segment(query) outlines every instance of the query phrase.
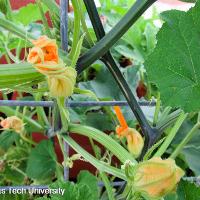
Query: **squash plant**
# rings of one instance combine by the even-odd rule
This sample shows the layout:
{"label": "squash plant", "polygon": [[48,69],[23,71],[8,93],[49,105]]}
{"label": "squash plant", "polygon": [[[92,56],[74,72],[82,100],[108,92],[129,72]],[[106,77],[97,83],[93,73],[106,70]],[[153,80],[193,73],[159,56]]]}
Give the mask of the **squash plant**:
{"label": "squash plant", "polygon": [[[11,140],[9,144],[15,143],[20,150],[24,144],[29,151],[24,152],[29,158],[26,168],[26,175],[36,183],[52,181],[52,177],[56,171],[57,184],[67,188],[70,183],[63,183],[62,169],[72,166],[74,160],[83,159],[93,165],[99,170],[99,174],[105,185],[108,199],[178,199],[183,191],[187,199],[193,197],[192,189],[198,196],[199,190],[194,184],[182,181],[177,190],[177,194],[167,195],[174,191],[184,172],[175,162],[175,158],[182,152],[199,128],[199,105],[197,99],[199,95],[198,76],[199,24],[200,2],[196,1],[196,6],[187,12],[175,11],[169,11],[161,14],[164,24],[157,36],[157,44],[153,52],[154,45],[143,58],[146,71],[145,76],[149,91],[148,99],[154,95],[157,99],[153,123],[148,121],[131,90],[110,50],[141,16],[156,0],[138,0],[133,5],[114,27],[106,34],[93,0],[71,0],[75,16],[67,21],[65,9],[66,1],[61,1],[61,24],[59,18],[60,9],[53,0],[38,0],[35,5],[29,5],[30,9],[36,6],[40,17],[28,18],[19,20],[21,14],[11,12],[9,1],[1,1],[1,7],[0,26],[2,31],[1,36],[1,54],[6,55],[9,64],[1,65],[0,70],[0,87],[3,92],[13,90],[21,92],[29,92],[36,101],[43,99],[54,99],[53,115],[49,109],[49,119],[54,121],[53,127],[49,121],[43,108],[36,108],[38,122],[32,119],[33,113],[26,108],[21,112],[5,106],[0,107],[0,111],[9,116],[17,116],[20,121],[36,130],[42,132],[48,131],[49,135],[57,136],[64,158],[62,165],[57,162],[52,144],[50,140],[36,144],[32,141],[31,134],[26,133],[24,128],[16,129],[16,122],[12,118],[2,119],[1,126],[6,130],[8,129],[19,133],[11,138],[8,132],[3,133],[4,139],[8,136]],[[125,143],[120,144],[117,140],[94,128],[80,124],[75,124],[70,121],[69,109],[65,107],[65,98],[69,98],[74,93],[87,95],[99,101],[94,92],[76,87],[76,76],[82,73],[97,60],[101,60],[108,69],[121,90],[138,122],[139,126],[138,131],[128,126],[119,108],[115,108],[119,126],[115,129],[119,137],[125,137],[128,144],[128,149]],[[112,163],[106,156],[102,159],[93,140],[103,145],[110,154],[116,156],[122,166],[120,168],[112,165]],[[83,148],[73,139],[71,135],[83,135],[90,139],[95,155],[93,156]],[[127,183],[123,192],[114,194],[107,174],[122,179]],[[90,188],[86,183],[83,188],[72,185],[69,193],[77,196],[66,197],[70,199],[85,199],[89,196],[79,196],[83,190]],[[186,121],[191,123],[192,129],[185,133],[180,143],[175,143],[180,128]],[[95,44],[84,18],[84,5],[91,21],[97,41]],[[19,58],[19,51],[23,48],[30,47],[27,59],[23,62]],[[63,141],[73,148],[79,155],[68,157]],[[45,15],[46,10],[50,10],[53,29],[49,27]],[[29,22],[42,19],[43,25],[38,26],[34,24],[26,26]],[[188,166],[184,163],[184,159],[180,157],[177,163],[186,170]],[[18,172],[23,174],[23,162],[19,162]],[[9,50],[15,47],[17,52],[16,56]],[[196,172],[196,166],[188,164],[190,168]],[[52,200],[61,198],[56,196],[51,196]],[[99,197],[92,195],[91,199],[98,199]],[[199,148],[191,147],[193,151]],[[18,163],[16,159],[12,166]],[[35,34],[31,29],[37,30]],[[36,148],[32,149],[33,144]],[[42,30],[44,35],[40,34]],[[12,43],[13,39],[16,43]]]}

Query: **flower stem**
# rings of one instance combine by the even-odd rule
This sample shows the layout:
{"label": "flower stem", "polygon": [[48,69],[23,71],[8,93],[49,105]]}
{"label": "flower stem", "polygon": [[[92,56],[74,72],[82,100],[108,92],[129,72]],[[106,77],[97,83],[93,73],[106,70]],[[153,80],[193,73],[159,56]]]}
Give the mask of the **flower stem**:
{"label": "flower stem", "polygon": [[87,25],[85,21],[85,18],[83,10],[84,5],[82,0],[78,0],[80,14],[82,27],[84,32],[85,32],[86,36],[86,39],[90,47],[92,47],[94,44],[91,36],[89,31],[87,27]]}
{"label": "flower stem", "polygon": [[175,151],[171,154],[170,158],[171,158],[175,159],[183,149],[186,144],[190,141],[200,127],[200,123],[198,121],[194,126],[189,132],[179,145],[176,147]]}
{"label": "flower stem", "polygon": [[67,135],[62,135],[63,139],[78,153],[81,155],[89,162],[99,170],[99,171],[106,172],[120,178],[124,180],[126,180],[126,178],[124,172],[120,169],[118,169],[114,167],[110,166],[103,162],[98,160],[90,154],[85,150],[70,137]]}
{"label": "flower stem", "polygon": [[113,194],[113,189],[108,178],[104,172],[100,172],[100,176],[102,180],[103,181],[108,195],[108,199],[111,200],[115,200],[114,193]]}
{"label": "flower stem", "polygon": [[[40,120],[44,126],[45,126],[49,127],[50,125],[48,119],[44,110],[44,108],[40,107],[36,107],[37,115]],[[42,97],[42,94],[40,93],[35,94],[37,95],[33,95],[36,101],[40,101]],[[38,88],[41,88],[41,86],[42,85],[38,84]]]}
{"label": "flower stem", "polygon": [[171,130],[166,139],[159,149],[158,150],[154,155],[154,157],[159,157],[163,155],[167,149],[174,138],[179,129],[186,118],[187,117],[187,113],[186,115],[183,111],[177,120],[174,126]]}
{"label": "flower stem", "polygon": [[37,144],[37,143],[31,140],[26,137],[25,137],[23,133],[20,134],[21,139],[30,144],[36,146]]}
{"label": "flower stem", "polygon": [[42,5],[41,0],[36,0],[37,5],[39,9],[42,20],[44,27],[45,33],[49,38],[53,38],[53,37],[51,33],[51,31],[48,24],[44,11]]}
{"label": "flower stem", "polygon": [[119,144],[109,136],[102,132],[98,130],[91,127],[84,126],[76,124],[69,124],[69,129],[70,133],[72,133],[86,136],[95,140],[106,147],[109,150],[123,163],[127,160],[131,160],[132,162],[137,163],[137,161],[133,158],[131,154]]}
{"label": "flower stem", "polygon": [[80,24],[81,20],[81,16],[79,10],[79,5],[77,1],[78,0],[72,0],[72,4],[74,9],[74,26],[73,41],[71,50],[69,56],[70,59],[72,59],[76,51],[77,46],[79,39],[81,27]]}

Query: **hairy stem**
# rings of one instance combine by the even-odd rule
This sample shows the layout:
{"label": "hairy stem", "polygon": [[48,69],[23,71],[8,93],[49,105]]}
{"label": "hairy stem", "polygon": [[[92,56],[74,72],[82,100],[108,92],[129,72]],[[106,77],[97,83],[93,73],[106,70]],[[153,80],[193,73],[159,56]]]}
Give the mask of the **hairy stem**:
{"label": "hairy stem", "polygon": [[126,180],[126,178],[124,172],[120,169],[118,169],[114,167],[110,166],[103,162],[98,160],[93,156],[90,154],[79,145],[70,137],[67,135],[63,135],[62,137],[75,151],[81,155],[89,162],[98,169],[98,170],[102,172],[106,172],[120,178],[124,180]]}

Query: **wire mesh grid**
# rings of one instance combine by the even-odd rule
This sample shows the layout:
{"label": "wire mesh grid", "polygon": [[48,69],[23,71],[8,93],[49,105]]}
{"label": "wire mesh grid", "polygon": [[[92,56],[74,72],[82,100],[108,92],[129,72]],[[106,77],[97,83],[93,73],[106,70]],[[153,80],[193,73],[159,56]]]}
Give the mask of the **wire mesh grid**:
{"label": "wire mesh grid", "polygon": [[[65,103],[66,107],[74,108],[77,107],[91,107],[96,106],[100,107],[107,106],[120,106],[127,107],[129,106],[127,102],[125,101],[89,101],[85,102],[81,101],[67,101],[67,99]],[[18,106],[23,107],[27,106],[34,107],[54,107],[55,102],[53,101],[29,101],[11,100],[0,100],[0,106],[8,106],[13,107]],[[31,185],[29,186],[0,186],[0,190],[4,190],[8,191],[14,189],[23,189],[27,190],[32,189],[48,189],[48,186],[42,185],[34,185],[36,186]],[[156,102],[154,101],[138,101],[139,105],[145,107],[154,107],[156,104]],[[126,183],[123,181],[118,181],[120,182],[114,182],[110,184],[115,187],[116,187],[124,185]],[[67,181],[69,177],[69,171],[68,169],[64,169],[64,174],[66,182]],[[102,182],[98,182],[98,186],[101,187],[105,186],[104,185],[104,183]]]}
{"label": "wire mesh grid", "polygon": [[[60,29],[61,41],[62,49],[67,52],[68,46],[68,30],[67,32],[68,26],[68,0],[60,0]],[[99,107],[106,106],[129,106],[127,102],[125,101],[99,101],[101,102],[93,101],[82,102],[80,101],[65,101],[66,107],[72,107],[70,108],[79,107],[84,107],[101,106]],[[0,100],[0,106],[8,106],[12,107],[17,106],[42,107],[54,107],[54,101],[31,101],[9,100]],[[4,190],[8,191],[11,189],[23,189],[27,190],[32,189],[48,189],[48,186],[38,185],[34,185],[36,186],[30,185],[32,186],[0,186],[0,190]],[[155,101],[140,101],[138,102],[140,106],[149,107],[153,107],[157,104],[156,103]],[[118,181],[120,182],[114,182],[110,184],[115,187],[124,185],[126,183],[123,181]],[[64,170],[64,179],[67,181],[69,177],[69,171],[66,167]],[[200,179],[195,177],[191,177],[187,179],[193,182],[200,183]],[[69,148],[67,144],[65,142],[65,152],[68,153]],[[105,183],[101,182],[97,182],[99,187],[103,187]]]}

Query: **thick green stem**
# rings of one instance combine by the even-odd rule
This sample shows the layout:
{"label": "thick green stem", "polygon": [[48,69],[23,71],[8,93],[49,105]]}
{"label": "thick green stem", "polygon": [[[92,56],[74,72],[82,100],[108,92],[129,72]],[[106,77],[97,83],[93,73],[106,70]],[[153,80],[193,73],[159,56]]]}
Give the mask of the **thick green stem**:
{"label": "thick green stem", "polygon": [[60,113],[61,118],[62,126],[64,130],[64,131],[68,131],[68,126],[70,119],[69,120],[69,115],[68,111],[65,106],[65,98],[57,98],[57,102]]}
{"label": "thick green stem", "polygon": [[170,158],[171,158],[175,159],[183,149],[186,144],[190,141],[197,132],[197,131],[200,127],[200,123],[198,121],[194,126],[182,141],[176,148],[174,152],[171,154]]}
{"label": "thick green stem", "polygon": [[[40,119],[42,121],[43,125],[49,127],[50,125],[48,119],[44,110],[44,108],[40,107],[36,107],[37,115],[38,115],[38,119]],[[40,101],[42,96],[42,95],[43,94],[39,93],[35,95],[35,99],[36,101]],[[39,87],[40,89],[40,84]]]}
{"label": "thick green stem", "polygon": [[105,173],[101,172],[100,173],[101,178],[104,183],[108,196],[108,199],[111,200],[115,200],[114,193],[113,194],[113,189],[108,178]]}
{"label": "thick green stem", "polygon": [[59,134],[58,132],[57,136],[61,150],[63,154],[64,160],[64,164],[63,162],[65,168],[66,166],[67,168],[67,162],[68,156],[66,155],[64,146],[60,132]]}
{"label": "thick green stem", "polygon": [[[68,168],[67,164],[68,154],[68,149],[65,149],[64,142],[63,144],[61,133],[63,132],[67,133],[68,131],[69,118],[69,114],[66,108],[65,107],[65,98],[59,97],[61,98],[57,98],[57,106],[58,104],[57,113],[59,110],[60,114],[60,115],[57,116],[61,118],[61,127],[63,127],[59,131],[57,135],[58,139],[61,149],[64,159],[63,165],[66,169]],[[68,177],[64,177],[67,178],[68,180]]]}
{"label": "thick green stem", "polygon": [[161,157],[165,152],[171,143],[179,129],[186,118],[187,116],[187,114],[185,114],[182,112],[174,126],[171,130],[166,139],[159,149],[154,155],[154,157]]}
{"label": "thick green stem", "polygon": [[89,137],[95,140],[106,147],[109,150],[123,163],[127,160],[130,160],[136,164],[137,162],[128,151],[123,148],[123,147],[110,137],[104,133],[98,130],[91,127],[84,126],[76,124],[69,124],[69,132],[72,133],[87,136],[85,137]]}
{"label": "thick green stem", "polygon": [[0,27],[2,27],[7,30],[16,35],[25,40],[27,40],[28,44],[31,45],[31,44],[30,40],[32,39],[36,39],[35,36],[30,33],[29,33],[24,29],[19,26],[15,23],[10,21],[3,18],[0,18]]}
{"label": "thick green stem", "polygon": [[[77,69],[79,73],[80,73],[89,66],[95,61],[101,57],[119,40],[127,31],[137,20],[156,0],[138,0],[127,13],[118,23],[114,28],[93,47],[79,59],[78,66],[79,66]],[[88,3],[92,0],[84,0],[85,3]]]}
{"label": "thick green stem", "polygon": [[103,162],[98,160],[90,154],[79,145],[70,137],[67,135],[62,135],[63,138],[75,151],[81,155],[89,162],[99,170],[99,171],[108,173],[113,175],[124,180],[126,180],[126,177],[124,172],[120,169],[118,169],[114,167],[110,166]]}
{"label": "thick green stem", "polygon": [[[108,196],[109,200],[115,200],[112,186],[111,185],[109,179],[106,174],[105,172],[100,172],[99,174],[101,178],[104,183]],[[97,159],[100,159],[100,154],[99,156],[95,147],[94,140],[93,142],[92,138],[89,138],[90,142],[91,145],[95,156]]]}

